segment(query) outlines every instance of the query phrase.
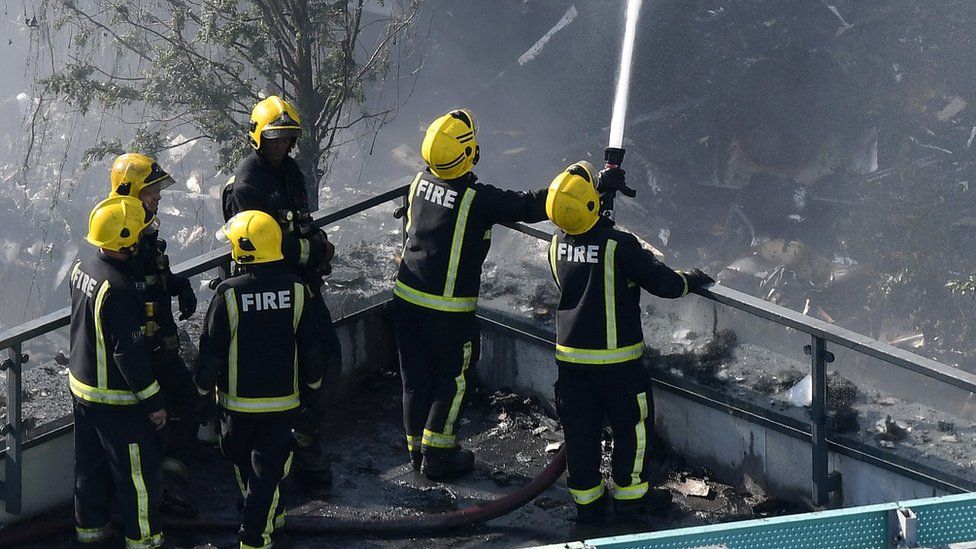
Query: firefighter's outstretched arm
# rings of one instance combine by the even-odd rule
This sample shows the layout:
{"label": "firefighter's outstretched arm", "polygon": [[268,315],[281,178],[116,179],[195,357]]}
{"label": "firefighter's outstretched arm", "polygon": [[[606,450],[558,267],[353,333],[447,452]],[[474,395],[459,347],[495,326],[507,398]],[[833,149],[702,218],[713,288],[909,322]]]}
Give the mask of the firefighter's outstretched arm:
{"label": "firefighter's outstretched arm", "polygon": [[698,269],[686,272],[673,270],[655,257],[652,252],[643,248],[634,236],[628,235],[629,237],[620,241],[618,251],[621,263],[628,278],[653,295],[664,298],[677,298],[685,296],[690,292],[714,282],[712,278]]}
{"label": "firefighter's outstretched arm", "polygon": [[548,188],[532,191],[522,191],[504,190],[489,186],[485,186],[485,199],[487,207],[485,210],[495,217],[494,222],[519,222],[536,223],[547,219],[546,208],[546,199],[548,192]]}
{"label": "firefighter's outstretched arm", "polygon": [[165,409],[165,403],[153,371],[150,353],[141,330],[143,303],[134,291],[110,291],[109,299],[106,300],[104,312],[109,330],[109,339],[114,359],[126,383],[132,392],[143,402],[150,413]]}

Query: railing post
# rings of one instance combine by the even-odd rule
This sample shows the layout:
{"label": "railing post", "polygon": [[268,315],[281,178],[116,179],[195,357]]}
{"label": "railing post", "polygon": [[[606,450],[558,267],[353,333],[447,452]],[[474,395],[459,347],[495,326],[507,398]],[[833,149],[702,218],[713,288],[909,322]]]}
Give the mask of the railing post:
{"label": "railing post", "polygon": [[826,364],[834,360],[833,354],[826,350],[826,343],[824,339],[813,335],[808,353],[811,357],[812,398],[811,407],[811,417],[813,488],[812,499],[815,506],[822,507],[828,504],[830,492],[836,491],[840,484],[840,477],[838,473],[828,473],[827,419],[827,373]]}
{"label": "railing post", "polygon": [[5,479],[2,486],[3,498],[5,505],[5,511],[10,514],[20,514],[22,505],[22,445],[24,436],[22,424],[22,366],[27,360],[27,355],[21,353],[21,344],[18,343],[8,348],[8,358],[0,364],[0,370],[5,371],[7,404],[6,412],[7,416],[6,423],[0,426],[0,434],[5,435],[6,445],[6,452],[4,460],[4,467]]}

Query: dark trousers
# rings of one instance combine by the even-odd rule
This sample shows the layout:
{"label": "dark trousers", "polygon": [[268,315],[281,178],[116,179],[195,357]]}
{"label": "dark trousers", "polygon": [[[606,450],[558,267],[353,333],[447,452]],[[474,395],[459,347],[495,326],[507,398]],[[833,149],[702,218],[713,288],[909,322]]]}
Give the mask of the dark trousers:
{"label": "dark trousers", "polygon": [[240,538],[242,544],[252,547],[267,547],[271,545],[273,531],[284,525],[284,510],[280,497],[280,484],[288,474],[292,459],[294,442],[291,432],[293,420],[290,414],[253,414],[231,413],[221,409],[221,428],[220,445],[223,455],[231,462],[244,501]]}
{"label": "dark trousers", "polygon": [[[325,363],[325,371],[323,377],[323,387],[328,388],[335,387],[341,372],[341,345],[334,327],[331,314],[322,297],[321,293],[314,293],[312,299],[306,302],[306,306],[311,306],[310,311],[317,326],[322,345],[321,349]],[[301,433],[311,435],[320,429],[322,418],[311,410],[306,410],[297,421],[296,427]]]}
{"label": "dark trousers", "polygon": [[467,386],[467,370],[475,365],[480,355],[480,327],[474,313],[443,313],[414,306],[395,299],[393,307],[393,317],[403,385],[403,415],[408,448],[411,452],[429,448],[451,448],[455,447],[456,429]]}
{"label": "dark trousers", "polygon": [[559,364],[556,388],[556,401],[566,440],[568,476],[567,484],[577,504],[585,505],[596,500],[604,491],[601,469],[601,433],[604,419],[608,417],[613,436],[612,475],[614,486],[613,498],[624,500],[640,498],[648,491],[648,472],[646,467],[647,447],[653,428],[653,401],[648,374],[639,360],[622,364],[575,367]]}
{"label": "dark trousers", "polygon": [[179,354],[178,350],[165,350],[153,354],[153,369],[166,401],[167,416],[167,424],[163,431],[165,438],[164,457],[176,459],[185,466],[186,458],[195,443],[198,428],[203,418],[198,417],[200,397],[192,379],[192,374]]}
{"label": "dark trousers", "polygon": [[114,492],[119,499],[124,534],[129,544],[145,547],[157,547],[162,545],[163,538],[159,509],[161,494],[160,441],[143,405],[103,407],[83,405],[74,401],[75,482],[74,499],[76,530],[80,541],[97,541],[103,537],[110,522],[110,509]]}

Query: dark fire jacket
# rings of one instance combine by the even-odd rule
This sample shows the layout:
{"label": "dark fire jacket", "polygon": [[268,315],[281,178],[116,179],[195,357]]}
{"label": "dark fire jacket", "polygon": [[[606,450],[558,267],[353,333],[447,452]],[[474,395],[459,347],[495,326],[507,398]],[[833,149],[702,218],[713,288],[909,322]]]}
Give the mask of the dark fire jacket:
{"label": "dark fire jacket", "polygon": [[395,297],[415,305],[448,313],[470,313],[476,310],[481,280],[482,266],[490,247],[492,225],[503,222],[537,222],[547,219],[545,205],[547,189],[531,192],[508,191],[477,182],[477,177],[471,173],[454,180],[442,180],[427,172],[420,172],[415,178],[409,189],[407,215],[406,240],[394,288]]}
{"label": "dark fire jacket", "polygon": [[71,305],[69,373],[69,386],[72,393],[82,404],[100,406],[130,406],[144,403],[150,413],[164,408],[160,387],[153,373],[150,354],[142,331],[144,303],[127,271],[128,266],[125,262],[114,260],[100,254],[74,264],[69,277]]}
{"label": "dark fire jacket", "polygon": [[298,277],[280,272],[275,265],[251,265],[244,274],[226,280],[219,285],[209,306],[200,340],[200,352],[194,371],[194,380],[200,392],[206,394],[216,386],[219,405],[230,411],[242,413],[265,413],[284,412],[300,406],[300,388],[319,389],[324,368],[315,321],[306,303],[311,297],[309,289]]}
{"label": "dark fire jacket", "polygon": [[561,293],[557,314],[557,362],[573,365],[596,365],[621,363],[641,358],[644,347],[640,310],[640,289],[662,298],[678,298],[687,294],[688,286],[685,277],[656,259],[650,251],[644,249],[633,235],[612,227],[610,223],[602,219],[589,232],[574,236],[561,232],[554,236],[549,251],[550,268]]}

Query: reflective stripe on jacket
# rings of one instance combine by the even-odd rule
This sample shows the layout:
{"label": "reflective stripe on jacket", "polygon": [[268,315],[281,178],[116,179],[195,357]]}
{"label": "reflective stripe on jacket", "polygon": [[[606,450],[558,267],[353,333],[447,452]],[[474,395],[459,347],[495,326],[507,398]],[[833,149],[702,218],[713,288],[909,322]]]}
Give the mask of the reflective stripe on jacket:
{"label": "reflective stripe on jacket", "polygon": [[557,312],[557,335],[556,358],[559,362],[580,365],[595,365],[616,364],[642,358],[644,346],[640,315],[640,288],[660,297],[671,298],[681,297],[687,293],[687,285],[683,276],[657,260],[651,252],[644,249],[633,235],[613,228],[609,222],[602,220],[593,229],[580,235],[572,236],[561,232],[554,236],[549,249],[549,261],[553,276],[560,289],[560,300]]}
{"label": "reflective stripe on jacket", "polygon": [[152,370],[149,352],[142,330],[144,307],[142,299],[127,271],[127,263],[111,259],[99,253],[94,257],[74,263],[69,278],[71,304],[69,374],[69,387],[73,395],[84,404],[116,406],[135,405],[145,401],[151,412],[164,407],[160,390]]}
{"label": "reflective stripe on jacket", "polygon": [[455,180],[442,180],[422,171],[413,180],[408,195],[406,239],[394,289],[395,297],[417,306],[449,313],[469,313],[476,310],[483,263],[491,245],[491,229],[494,224],[504,222],[537,222],[546,219],[545,207],[546,189],[530,192],[508,191],[477,182],[477,177],[470,173]]}
{"label": "reflective stripe on jacket", "polygon": [[208,392],[216,386],[218,403],[227,410],[242,413],[271,413],[291,410],[300,406],[300,388],[303,384],[310,389],[318,388],[321,383],[323,366],[315,322],[306,304],[311,292],[297,277],[279,272],[273,265],[250,265],[248,273],[223,281],[209,307],[200,343],[200,353],[193,378],[202,392]]}

